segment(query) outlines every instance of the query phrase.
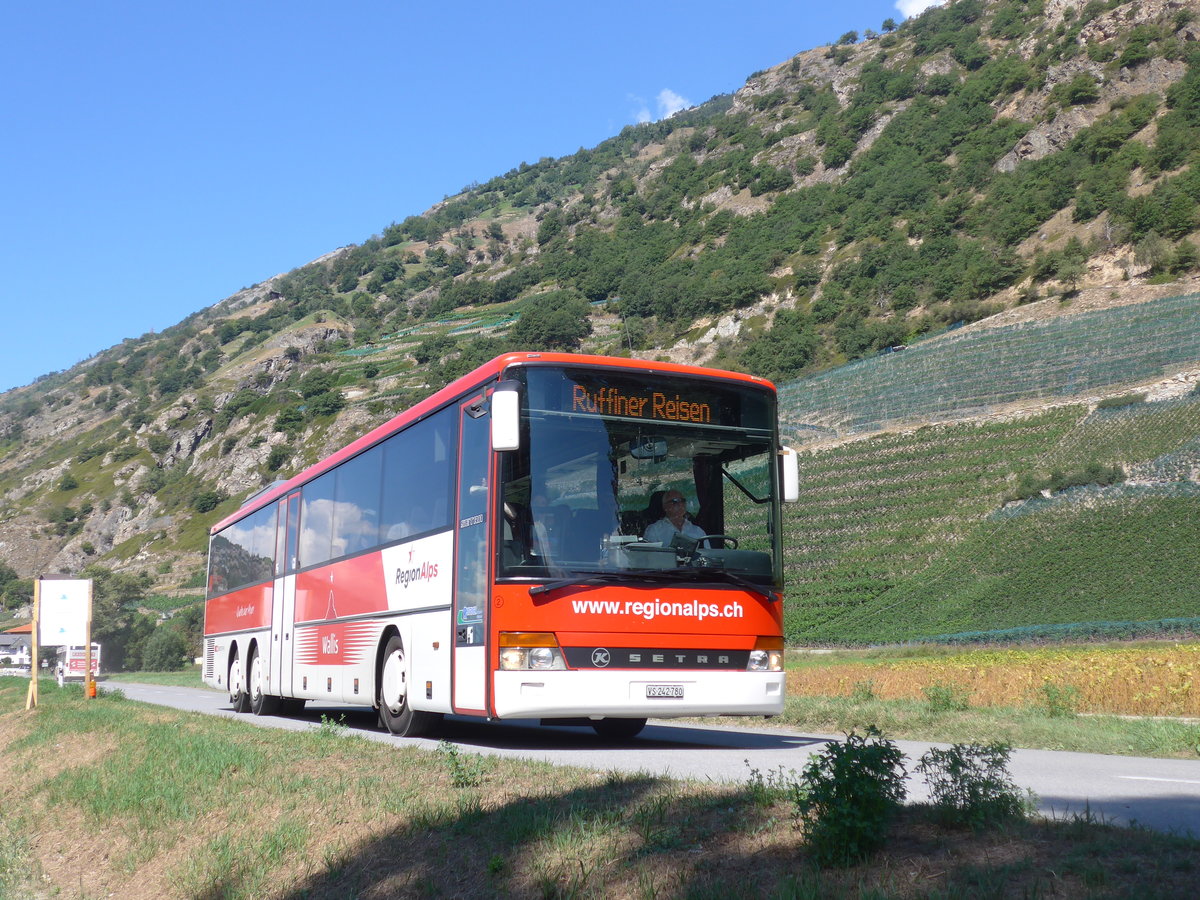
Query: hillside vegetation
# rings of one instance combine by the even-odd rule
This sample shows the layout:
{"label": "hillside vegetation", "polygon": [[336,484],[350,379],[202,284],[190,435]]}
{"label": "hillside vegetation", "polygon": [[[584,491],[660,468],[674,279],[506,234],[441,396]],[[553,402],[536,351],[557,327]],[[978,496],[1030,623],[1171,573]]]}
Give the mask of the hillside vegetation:
{"label": "hillside vegetation", "polygon": [[[154,626],[138,618],[144,596],[194,598],[203,584],[206,528],[267,482],[290,475],[501,350],[561,348],[711,363],[800,384],[783,390],[794,435],[827,439],[811,460],[810,501],[829,507],[810,533],[802,509],[791,518],[792,638],[818,640],[875,637],[850,619],[895,608],[931,610],[921,629],[984,628],[964,605],[934,614],[918,588],[945,590],[955,549],[964,552],[990,528],[1015,535],[1022,527],[989,519],[1026,476],[1045,481],[1058,471],[1039,462],[1103,395],[1200,363],[1189,296],[1197,279],[1200,188],[1200,4],[1194,0],[956,0],[897,26],[890,20],[753,73],[743,87],[659,122],[628,127],[592,149],[521,165],[305,266],[245,289],[161,332],[133,338],[0,398],[0,595],[11,609],[28,599],[30,577],[41,572],[97,572],[114,590],[113,663]],[[1078,412],[1050,412],[1023,425],[957,425],[919,437],[913,453],[931,452],[941,482],[929,482],[894,434],[871,446],[883,454],[875,508],[859,513],[820,479],[870,449],[828,444],[871,429],[992,414],[1008,382],[1032,404],[1077,398]],[[952,373],[944,390],[921,365],[936,344],[973,347],[975,381]],[[1079,375],[1123,334],[1122,360],[1142,359],[1141,374]],[[1111,330],[1080,300],[1097,294],[1149,322]],[[1092,465],[1111,468],[1156,462],[1115,451],[1058,462],[1065,478]],[[976,552],[962,558],[999,590],[1010,563]],[[1068,324],[1029,328],[1013,321],[1035,311]],[[884,373],[874,387],[838,380],[844,372]],[[1158,354],[1155,319],[1179,338]],[[1169,514],[1138,501],[1149,529]],[[1015,611],[978,621],[1039,624]],[[1176,312],[1136,301],[1174,295]],[[1028,516],[1038,524],[1068,513],[1046,511]],[[1046,337],[1054,327],[1073,334],[1056,344]],[[1094,621],[1081,597],[1072,616]],[[1114,598],[1103,614],[1133,602]]]}
{"label": "hillside vegetation", "polygon": [[[995,421],[924,426],[809,451],[802,457],[801,502],[789,508],[787,630],[793,642],[887,642],[941,636],[1005,638],[1136,634],[1200,629],[1200,602],[1194,589],[1200,570],[1191,549],[1200,532],[1200,396],[1185,384],[1182,395],[1149,401],[1140,392],[1093,404],[1072,404]],[[1004,384],[1011,372],[997,364],[995,379]],[[1070,629],[1032,629],[1048,625],[1071,625]]]}

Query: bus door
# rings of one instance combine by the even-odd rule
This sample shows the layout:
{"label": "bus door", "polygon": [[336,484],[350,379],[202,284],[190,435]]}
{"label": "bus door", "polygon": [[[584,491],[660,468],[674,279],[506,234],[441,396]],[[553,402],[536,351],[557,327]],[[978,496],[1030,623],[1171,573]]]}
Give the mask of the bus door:
{"label": "bus door", "polygon": [[456,553],[453,610],[454,620],[453,705],[456,712],[486,713],[487,660],[485,639],[490,577],[488,545],[490,529],[490,420],[485,396],[481,393],[460,406],[458,493],[456,527]]}
{"label": "bus door", "polygon": [[300,505],[300,493],[297,491],[282,499],[279,504],[273,592],[269,692],[281,696],[291,696],[293,689],[294,623],[296,585],[296,570]]}

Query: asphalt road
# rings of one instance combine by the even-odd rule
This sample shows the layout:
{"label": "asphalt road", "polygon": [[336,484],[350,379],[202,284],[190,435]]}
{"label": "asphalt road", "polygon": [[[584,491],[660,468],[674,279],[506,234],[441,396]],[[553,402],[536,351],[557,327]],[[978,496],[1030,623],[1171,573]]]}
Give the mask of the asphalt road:
{"label": "asphalt road", "polygon": [[[448,718],[438,738],[397,738],[375,728],[375,713],[357,708],[309,704],[303,713],[292,717],[241,715],[233,712],[225,694],[205,689],[126,683],[100,685],[105,690],[119,689],[130,699],[207,714],[240,718],[256,725],[294,730],[318,728],[323,715],[370,739],[392,744],[433,748],[443,738],[466,750],[503,758],[526,758],[604,771],[642,772],[679,778],[747,783],[752,767],[765,775],[780,769],[800,771],[808,757],[838,736],[806,734],[781,729],[673,724],[668,719],[651,722],[637,739],[622,741],[603,740],[588,727],[541,727],[535,722],[487,722],[464,718]],[[1017,786],[1034,791],[1040,812],[1055,819],[1088,814],[1101,821],[1121,825],[1136,824],[1157,830],[1200,837],[1200,760],[1173,760],[1033,750],[1014,750],[1008,767]],[[897,741],[911,770],[930,743]],[[909,774],[908,797],[916,802],[927,798],[924,781]]]}

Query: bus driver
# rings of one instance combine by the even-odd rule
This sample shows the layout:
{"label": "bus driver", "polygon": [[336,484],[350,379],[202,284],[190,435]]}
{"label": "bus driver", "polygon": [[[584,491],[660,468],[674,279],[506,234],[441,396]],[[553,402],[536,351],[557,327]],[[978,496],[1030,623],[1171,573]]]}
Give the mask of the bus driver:
{"label": "bus driver", "polygon": [[697,540],[705,536],[705,532],[698,526],[687,518],[686,502],[682,494],[677,490],[672,489],[665,492],[662,498],[663,517],[647,527],[644,537],[645,542],[659,543],[664,547],[669,545],[676,534],[682,534],[689,538]]}

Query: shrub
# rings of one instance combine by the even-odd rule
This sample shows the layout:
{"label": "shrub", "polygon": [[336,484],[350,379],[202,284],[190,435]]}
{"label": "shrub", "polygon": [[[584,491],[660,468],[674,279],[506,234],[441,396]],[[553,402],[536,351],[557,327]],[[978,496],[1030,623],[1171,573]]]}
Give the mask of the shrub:
{"label": "shrub", "polygon": [[978,829],[1004,821],[1025,817],[1026,805],[1007,768],[1011,746],[1001,741],[985,744],[954,744],[948,749],[932,748],[922,756],[914,771],[924,775],[936,815],[946,824],[963,825]]}
{"label": "shrub", "polygon": [[1096,409],[1108,409],[1125,407],[1147,402],[1147,395],[1144,393],[1132,393],[1104,398],[1097,403]]}
{"label": "shrub", "polygon": [[885,740],[872,725],[864,736],[851,732],[843,742],[829,744],[822,753],[812,755],[802,772],[804,790],[798,793],[796,802],[799,813],[807,819],[807,842],[815,861],[821,865],[850,865],[864,858],[883,845],[889,823],[905,797],[903,755],[893,742]]}
{"label": "shrub", "polygon": [[284,407],[278,414],[273,427],[276,432],[295,432],[301,430],[304,424],[304,414],[298,407],[294,406]]}
{"label": "shrub", "polygon": [[463,755],[453,743],[443,740],[438,743],[437,751],[444,762],[449,773],[452,785],[457,788],[477,787],[481,785],[485,778],[487,764],[482,757],[474,754]]}
{"label": "shrub", "polygon": [[1041,687],[1038,693],[1038,704],[1049,717],[1056,718],[1071,718],[1076,714],[1078,705],[1078,691],[1073,685],[1058,685],[1051,682],[1046,682]]}
{"label": "shrub", "polygon": [[962,711],[969,708],[969,694],[965,689],[955,685],[939,684],[933,684],[921,688],[931,709],[936,712],[955,711]]}
{"label": "shrub", "polygon": [[878,699],[875,690],[874,680],[867,679],[855,683],[852,688],[849,697],[851,701],[858,703],[870,702]]}
{"label": "shrub", "polygon": [[138,455],[139,449],[135,444],[129,443],[121,446],[112,451],[112,459],[114,463],[124,462]]}
{"label": "shrub", "polygon": [[276,471],[284,465],[291,457],[293,452],[291,447],[284,445],[277,445],[271,449],[266,462],[267,469],[272,472]]}
{"label": "shrub", "polygon": [[191,501],[191,507],[197,512],[203,514],[211,511],[224,501],[225,497],[222,493],[216,490],[203,490],[194,495]]}

